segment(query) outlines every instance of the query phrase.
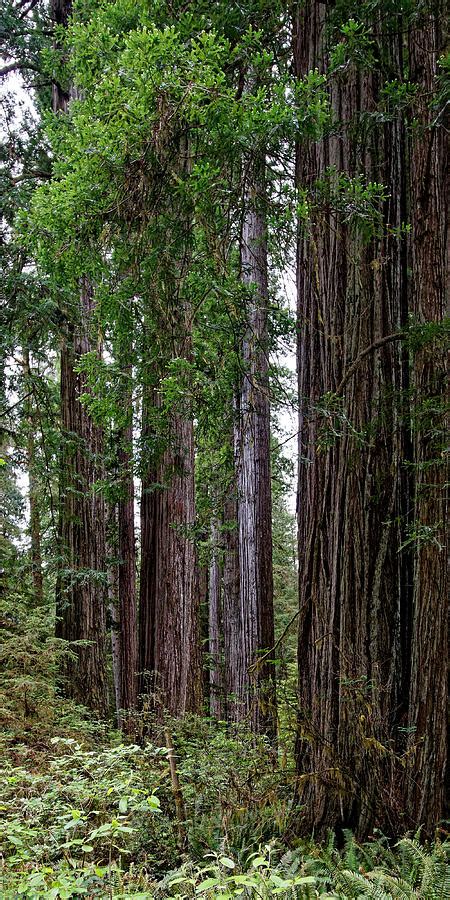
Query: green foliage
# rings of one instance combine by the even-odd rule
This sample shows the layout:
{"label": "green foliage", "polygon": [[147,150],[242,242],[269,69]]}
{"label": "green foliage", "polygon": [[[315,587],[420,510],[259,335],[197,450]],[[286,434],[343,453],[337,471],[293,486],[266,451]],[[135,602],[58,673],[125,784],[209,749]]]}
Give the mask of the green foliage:
{"label": "green foliage", "polygon": [[152,747],[144,749],[135,746],[105,745],[100,751],[88,749],[72,738],[54,738],[50,741],[44,769],[37,772],[30,769],[30,752],[22,748],[22,765],[17,765],[12,753],[3,760],[2,779],[4,783],[2,841],[7,854],[10,883],[17,891],[31,897],[49,896],[45,891],[55,890],[54,897],[74,896],[92,891],[94,896],[101,896],[104,889],[128,863],[130,856],[138,861],[146,846],[152,843],[152,830],[159,833],[160,849],[170,852],[171,825],[160,809],[160,800],[156,793],[166,773],[165,752]]}
{"label": "green foliage", "polygon": [[1,876],[2,896],[38,898],[106,897],[185,898],[305,898],[407,897],[436,900],[448,896],[448,843],[422,847],[417,839],[404,839],[392,847],[383,837],[358,846],[350,833],[346,833],[344,850],[338,851],[331,836],[327,844],[298,843],[289,851],[283,841],[289,819],[292,786],[287,772],[274,766],[273,756],[242,727],[236,728],[198,718],[166,722],[173,731],[178,773],[186,809],[189,855],[181,859],[177,843],[177,828],[166,748],[158,748],[158,727],[142,721],[140,726],[155,729],[156,744],[123,745],[72,710],[71,724],[67,716],[60,731],[84,730],[83,743],[74,737],[50,736],[43,725],[33,732],[32,744],[9,739],[4,742],[0,768],[2,785],[0,837],[4,860]]}

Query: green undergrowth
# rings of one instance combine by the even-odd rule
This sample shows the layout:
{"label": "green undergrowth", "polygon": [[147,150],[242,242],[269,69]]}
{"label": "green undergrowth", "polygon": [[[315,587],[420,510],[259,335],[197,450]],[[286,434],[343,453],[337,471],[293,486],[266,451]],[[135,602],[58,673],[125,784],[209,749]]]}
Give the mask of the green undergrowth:
{"label": "green undergrowth", "polygon": [[104,727],[80,718],[79,738],[75,737],[76,714],[69,707],[62,718],[72,736],[50,735],[47,730],[27,741],[25,732],[5,731],[1,746],[0,898],[97,898],[106,897],[177,898],[300,898],[321,897],[336,898],[421,898],[431,900],[450,897],[448,870],[449,844],[442,841],[428,847],[415,838],[405,838],[392,845],[380,836],[361,846],[347,833],[344,848],[338,851],[331,837],[326,845],[293,841],[288,849],[284,840],[291,810],[292,784],[288,771],[278,768],[263,740],[259,745],[245,730],[231,732],[225,724],[197,718],[165,723],[171,729],[185,810],[185,845],[181,845],[164,734],[153,725],[151,740],[142,738],[139,743],[123,743],[117,733],[106,734]]}

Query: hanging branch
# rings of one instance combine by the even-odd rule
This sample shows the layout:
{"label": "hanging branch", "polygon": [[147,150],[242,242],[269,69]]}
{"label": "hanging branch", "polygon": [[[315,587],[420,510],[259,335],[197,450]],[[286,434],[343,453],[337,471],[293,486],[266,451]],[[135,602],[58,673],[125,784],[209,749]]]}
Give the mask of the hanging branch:
{"label": "hanging branch", "polygon": [[369,355],[381,347],[391,342],[397,341],[405,339],[405,331],[396,332],[378,339],[365,349],[358,355],[345,374],[335,392],[334,391],[335,396],[341,396],[346,385],[353,376],[359,367],[362,361]]}

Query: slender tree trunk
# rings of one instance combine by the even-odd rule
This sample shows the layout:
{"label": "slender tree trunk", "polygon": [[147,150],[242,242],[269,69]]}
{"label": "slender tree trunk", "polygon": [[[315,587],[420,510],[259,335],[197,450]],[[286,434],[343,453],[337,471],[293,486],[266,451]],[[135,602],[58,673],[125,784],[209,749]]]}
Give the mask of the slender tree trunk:
{"label": "slender tree trunk", "polygon": [[121,697],[121,667],[120,626],[118,592],[118,566],[117,562],[118,550],[117,534],[118,530],[117,515],[117,504],[111,504],[108,510],[106,536],[107,567],[108,577],[108,609],[110,628],[111,652],[115,705],[118,728],[122,726],[121,717],[122,702]]}
{"label": "slender tree trunk", "polygon": [[236,484],[224,506],[224,523],[223,576],[222,589],[224,665],[225,712],[227,721],[240,721],[240,709],[238,699],[239,684],[240,628],[239,556],[237,524]]}
{"label": "slender tree trunk", "polygon": [[218,523],[214,521],[211,527],[211,557],[209,571],[209,582],[208,599],[209,621],[208,635],[209,663],[210,711],[211,716],[217,719],[223,719],[224,682],[223,677],[222,630],[222,569],[220,555],[221,550],[220,543],[220,531]]}
{"label": "slender tree trunk", "polygon": [[[411,573],[401,552],[404,507],[402,465],[408,444],[399,398],[407,386],[403,352],[398,343],[386,341],[375,351],[364,355],[353,376],[345,382],[343,401],[330,406],[323,402],[326,394],[337,391],[348,369],[365,349],[398,330],[405,322],[405,269],[403,248],[391,231],[401,226],[405,206],[400,174],[404,163],[404,136],[400,118],[386,124],[384,130],[357,132],[359,114],[375,110],[379,87],[379,72],[350,69],[331,86],[331,103],[336,118],[342,123],[337,135],[316,145],[300,144],[297,149],[296,176],[298,187],[314,189],[314,179],[326,176],[329,167],[353,177],[363,171],[367,178],[386,184],[389,197],[378,209],[389,230],[368,239],[359,227],[345,224],[329,202],[322,202],[309,232],[299,234],[297,265],[298,316],[299,440],[299,704],[298,766],[304,829],[349,826],[361,837],[375,824],[394,829],[404,807],[399,791],[401,776],[393,761],[398,744],[398,726],[405,725],[405,697],[408,687],[408,633]],[[326,66],[324,42],[329,4],[312,2],[299,5],[294,40],[297,75]],[[394,31],[383,40],[393,73],[399,72],[402,39]]]}
{"label": "slender tree trunk", "polygon": [[24,348],[23,357],[23,364],[26,393],[31,393],[31,397],[26,401],[24,410],[27,423],[27,465],[29,484],[28,490],[30,513],[30,525],[32,577],[35,600],[38,605],[42,604],[44,599],[43,588],[42,556],[41,547],[41,525],[39,491],[39,482],[36,469],[36,448],[35,444],[36,420],[34,409],[34,400],[31,380],[32,376],[30,365],[30,356],[28,348]]}
{"label": "slender tree trunk", "polygon": [[[210,573],[209,566],[206,562],[198,567],[198,593],[199,615],[199,639],[202,650],[202,657],[204,652],[208,653],[209,639],[209,587]],[[210,702],[210,672],[207,665],[202,665],[202,686],[203,704],[205,708],[209,708]],[[205,541],[205,532],[200,537],[200,541]]]}
{"label": "slender tree trunk", "polygon": [[138,646],[136,596],[136,551],[134,521],[134,483],[132,466],[133,462],[133,419],[132,376],[131,363],[123,367],[124,383],[124,392],[123,401],[127,422],[120,431],[118,438],[118,461],[121,480],[121,493],[118,503],[118,550],[119,556],[118,577],[120,652],[120,687],[121,709],[126,710],[136,709],[137,701]]}
{"label": "slender tree trunk", "polygon": [[[447,735],[445,725],[447,715],[448,607],[448,571],[445,558],[447,510],[446,505],[446,467],[444,461],[445,425],[444,401],[447,383],[446,354],[441,342],[430,340],[415,353],[413,378],[414,394],[413,420],[415,424],[414,453],[416,487],[415,506],[414,612],[412,627],[412,658],[409,720],[412,769],[408,779],[408,802],[415,825],[423,825],[430,836],[444,813],[445,772],[447,759]],[[442,322],[445,314],[446,230],[445,161],[445,129],[432,104],[438,72],[438,59],[445,46],[443,34],[445,7],[439,1],[409,33],[410,78],[418,89],[415,106],[416,128],[411,137],[410,181],[412,234],[411,239],[412,303],[415,320],[424,325]]]}
{"label": "slender tree trunk", "polygon": [[258,656],[272,647],[274,641],[271,508],[270,443],[270,413],[268,371],[268,304],[264,161],[254,162],[248,184],[241,245],[241,264],[242,280],[249,288],[246,315],[246,330],[242,347],[243,373],[240,386],[237,442],[237,510],[239,553],[240,617],[240,651],[235,678],[236,695],[241,707],[240,718],[247,721],[254,731],[266,733],[272,737],[276,735],[275,667],[268,662],[258,663]]}

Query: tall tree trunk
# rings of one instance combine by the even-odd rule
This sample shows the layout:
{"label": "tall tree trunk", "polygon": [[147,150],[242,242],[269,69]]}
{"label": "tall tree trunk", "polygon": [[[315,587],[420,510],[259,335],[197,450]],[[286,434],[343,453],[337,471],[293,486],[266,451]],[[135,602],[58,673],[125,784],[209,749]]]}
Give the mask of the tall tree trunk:
{"label": "tall tree trunk", "polygon": [[[384,131],[356,132],[360,113],[375,111],[379,87],[379,72],[351,68],[331,86],[331,105],[341,125],[338,134],[316,145],[298,144],[296,164],[296,183],[315,194],[314,183],[330,167],[352,177],[364,171],[366,178],[387,184],[389,197],[378,209],[389,231],[365,239],[361,227],[345,224],[329,202],[322,202],[309,232],[299,234],[297,259],[299,419],[299,701],[298,768],[304,827],[320,831],[340,824],[354,829],[361,837],[375,824],[390,828],[403,807],[396,781],[402,782],[393,762],[398,742],[398,725],[405,725],[405,695],[408,685],[408,629],[411,574],[401,553],[404,480],[401,469],[408,442],[397,397],[408,385],[401,345],[387,338],[406,322],[404,249],[392,232],[404,221],[404,192],[400,178],[404,157],[403,129],[399,118],[385,124]],[[297,75],[326,66],[324,40],[329,4],[312,2],[299,5],[293,42]],[[402,38],[393,31],[384,40],[393,76],[399,71]],[[329,392],[340,395],[330,407],[323,399]],[[360,354],[364,354],[351,377],[345,375]]]}
{"label": "tall tree trunk", "polygon": [[[83,354],[90,352],[93,346],[90,333],[93,305],[91,286],[85,280],[80,286],[80,297],[75,321],[68,321],[61,345],[60,379],[62,440],[60,486],[60,522],[59,529],[61,565],[57,586],[56,609],[57,615],[56,634],[69,642],[82,641],[87,644],[75,648],[76,660],[66,658],[63,667],[63,688],[66,695],[101,714],[107,710],[107,689],[105,655],[106,649],[106,579],[105,546],[105,508],[103,499],[93,486],[102,474],[102,433],[80,401],[80,395],[89,391],[85,376],[76,372],[75,367]],[[71,12],[71,0],[52,0],[52,13],[54,24],[66,26]],[[52,104],[54,113],[67,112],[69,96],[59,84],[53,83]]]}
{"label": "tall tree trunk", "polygon": [[[146,674],[151,676],[156,705],[177,716],[200,711],[202,696],[197,555],[192,530],[195,523],[195,465],[193,416],[187,399],[188,385],[181,401],[175,401],[170,409],[163,409],[163,380],[172,361],[186,360],[189,366],[192,356],[192,308],[184,289],[191,254],[192,214],[188,201],[175,195],[170,201],[171,241],[166,231],[164,236],[174,255],[161,256],[155,276],[158,292],[157,301],[148,313],[154,324],[154,347],[158,355],[148,376],[149,387],[144,398],[143,423],[144,438],[152,439],[151,424],[156,416],[163,425],[162,445],[155,448],[143,478],[141,513],[140,666],[145,687]],[[189,178],[191,151],[187,135],[181,134],[174,149],[173,169],[178,179]]]}
{"label": "tall tree trunk", "polygon": [[41,547],[41,524],[39,494],[39,482],[36,469],[36,448],[35,444],[36,422],[32,381],[32,374],[30,364],[30,354],[28,348],[24,348],[23,355],[23,364],[26,394],[30,394],[24,405],[24,411],[27,422],[27,467],[29,483],[29,488],[28,492],[30,512],[30,522],[29,526],[31,542],[31,556],[33,588],[35,600],[38,605],[42,604],[44,599],[43,588],[42,556]]}
{"label": "tall tree trunk", "polygon": [[[413,419],[415,423],[414,454],[416,487],[415,506],[414,612],[412,630],[412,658],[409,721],[412,770],[408,778],[408,805],[416,825],[423,825],[430,836],[444,813],[445,772],[447,757],[447,735],[445,725],[447,716],[448,606],[448,570],[445,557],[447,511],[446,507],[445,424],[444,401],[447,383],[446,354],[441,341],[431,339],[415,352],[413,377],[414,395]],[[442,323],[445,312],[446,233],[445,164],[445,128],[432,103],[437,91],[438,59],[446,46],[443,34],[445,7],[439,2],[411,29],[409,41],[410,76],[417,89],[414,111],[417,123],[411,137],[410,179],[411,217],[412,308],[416,321],[422,324]]]}
{"label": "tall tree trunk", "polygon": [[121,709],[126,710],[136,709],[137,701],[138,645],[136,595],[136,550],[134,520],[133,436],[132,366],[129,362],[122,365],[124,388],[122,401],[126,420],[118,436],[118,462],[121,481],[121,491],[118,503],[118,553],[119,557],[118,572],[119,622],[120,646],[120,689]]}
{"label": "tall tree trunk", "polygon": [[81,289],[79,324],[69,327],[61,351],[61,423],[62,437],[60,495],[60,540],[62,563],[57,589],[57,635],[70,642],[79,641],[87,642],[84,646],[75,647],[76,660],[66,659],[63,666],[64,692],[67,696],[90,707],[100,714],[107,710],[107,687],[105,662],[106,644],[106,593],[107,585],[105,539],[105,503],[95,484],[102,476],[102,430],[92,419],[87,410],[80,402],[80,395],[89,392],[86,376],[75,371],[78,360],[93,348],[90,333],[93,306],[91,287],[85,284]]}
{"label": "tall tree trunk", "polygon": [[268,368],[268,299],[264,159],[253,162],[246,195],[241,246],[241,278],[249,289],[246,312],[246,329],[242,346],[243,373],[240,386],[237,431],[237,511],[239,554],[240,618],[240,651],[235,678],[236,695],[241,709],[240,716],[254,731],[267,733],[271,738],[276,736],[276,703],[274,666],[266,659],[259,662],[259,656],[270,649],[274,643],[271,503],[270,450],[270,414]]}

